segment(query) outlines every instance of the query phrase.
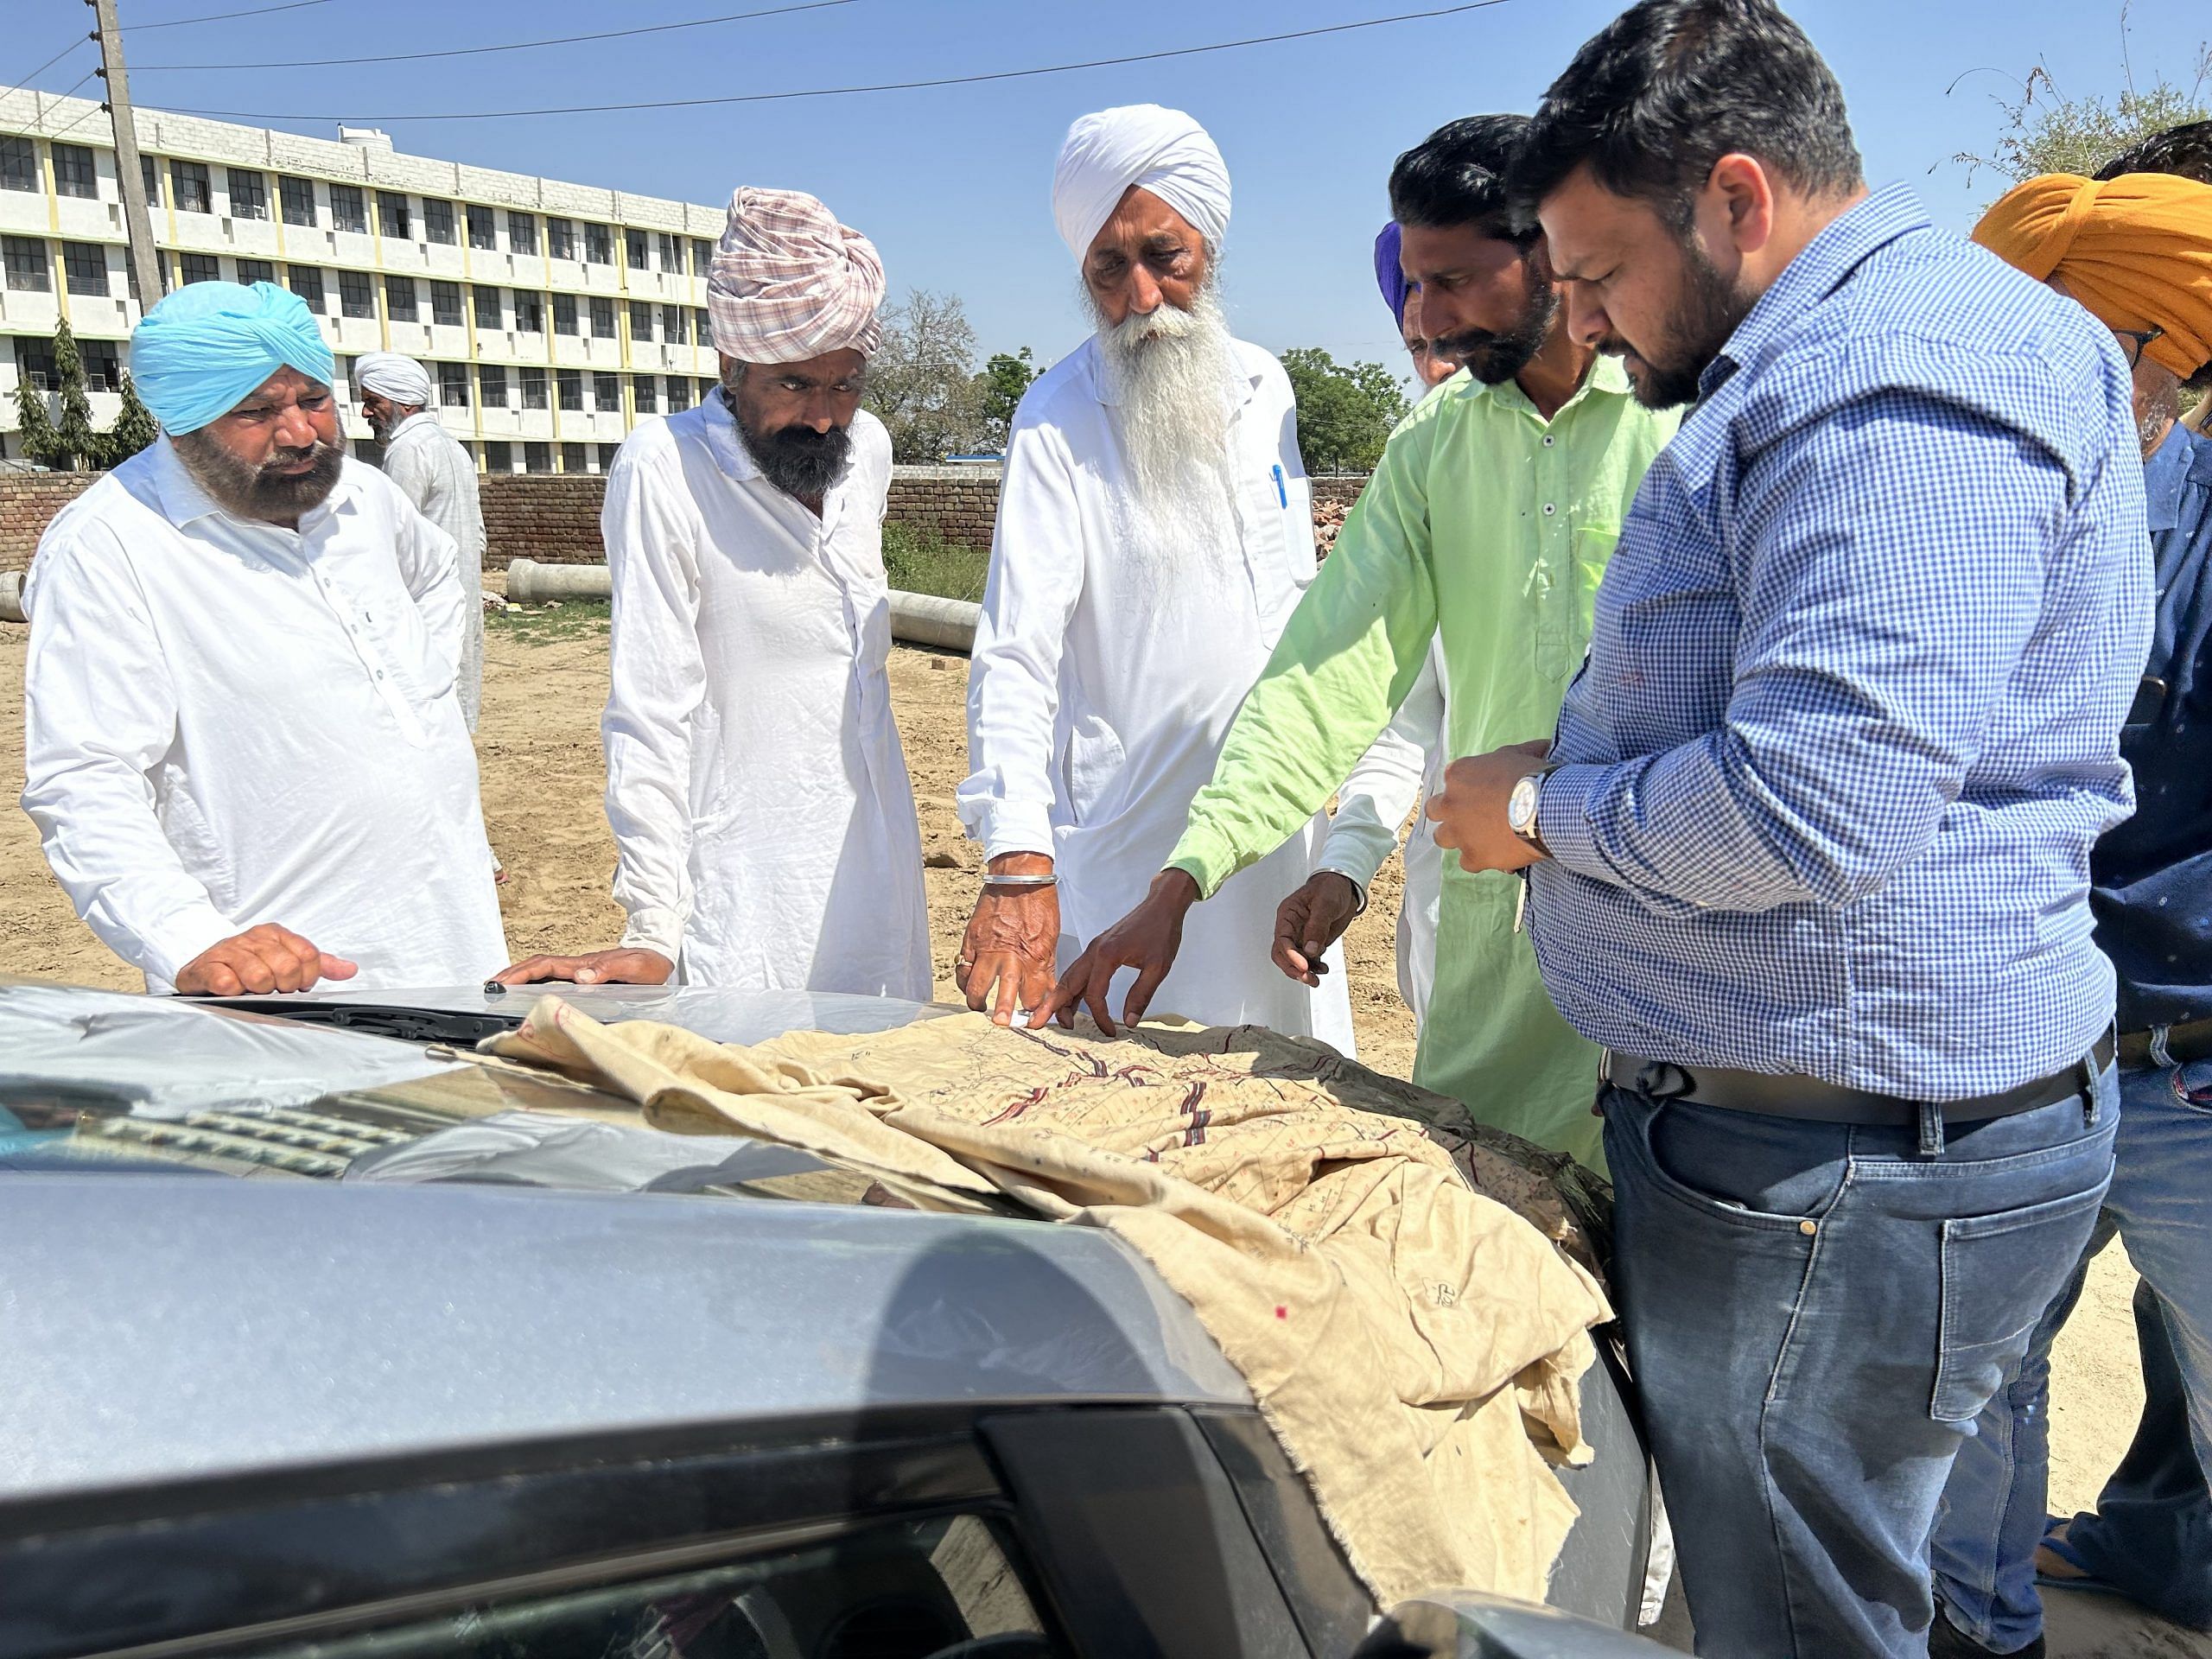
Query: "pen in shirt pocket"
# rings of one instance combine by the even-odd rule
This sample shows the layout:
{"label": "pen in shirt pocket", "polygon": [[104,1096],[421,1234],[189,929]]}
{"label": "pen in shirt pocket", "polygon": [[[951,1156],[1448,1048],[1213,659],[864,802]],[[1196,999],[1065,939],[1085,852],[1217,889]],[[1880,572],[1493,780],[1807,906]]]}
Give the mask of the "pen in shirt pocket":
{"label": "pen in shirt pocket", "polygon": [[1280,506],[1287,508],[1287,487],[1282,467],[1278,463],[1272,467],[1272,475],[1277,489]]}

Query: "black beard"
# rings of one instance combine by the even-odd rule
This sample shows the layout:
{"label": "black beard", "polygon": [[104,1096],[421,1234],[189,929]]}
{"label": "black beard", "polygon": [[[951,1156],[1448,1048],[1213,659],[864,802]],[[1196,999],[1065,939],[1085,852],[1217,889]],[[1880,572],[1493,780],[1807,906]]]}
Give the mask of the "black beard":
{"label": "black beard", "polygon": [[1700,395],[1700,379],[1756,302],[1731,286],[1695,245],[1685,243],[1686,272],[1684,285],[1670,311],[1659,359],[1645,355],[1616,335],[1600,341],[1599,350],[1637,361],[1629,370],[1637,401],[1648,409],[1664,410],[1694,403]]}
{"label": "black beard", "polygon": [[850,461],[851,441],[849,430],[838,426],[823,434],[795,423],[766,434],[754,429],[740,408],[738,398],[724,387],[723,395],[747,451],[769,485],[804,502],[821,502],[846,473]]}
{"label": "black beard", "polygon": [[1431,350],[1437,354],[1465,367],[1481,385],[1496,385],[1513,378],[1531,361],[1548,337],[1560,303],[1556,291],[1549,283],[1531,276],[1529,309],[1522,322],[1510,331],[1497,332],[1471,328],[1433,341]]}
{"label": "black beard", "polygon": [[[173,448],[195,480],[226,512],[238,518],[270,523],[293,523],[327,499],[340,479],[346,448],[342,428],[334,444],[315,443],[308,451],[284,450],[259,467],[238,458],[204,429],[171,438]],[[279,469],[304,457],[312,458],[311,468],[303,474],[289,474]]]}

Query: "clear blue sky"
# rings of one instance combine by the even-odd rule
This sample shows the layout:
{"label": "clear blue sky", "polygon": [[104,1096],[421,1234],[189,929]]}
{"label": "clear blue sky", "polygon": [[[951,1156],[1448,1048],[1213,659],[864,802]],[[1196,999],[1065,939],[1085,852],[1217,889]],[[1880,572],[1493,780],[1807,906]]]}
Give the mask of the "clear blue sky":
{"label": "clear blue sky", "polygon": [[[916,285],[960,295],[986,352],[1027,345],[1055,358],[1081,339],[1072,267],[1052,231],[1046,200],[1054,150],[1073,116],[1112,104],[1150,99],[1189,110],[1213,131],[1229,162],[1236,195],[1224,285],[1237,331],[1273,349],[1306,345],[1399,365],[1395,340],[1371,281],[1369,245],[1387,210],[1383,184],[1393,156],[1447,118],[1476,111],[1529,109],[1580,43],[1617,10],[1614,0],[1512,0],[1464,15],[1188,58],[952,88],[706,108],[469,122],[410,121],[408,113],[702,97],[968,74],[1147,52],[1426,10],[1447,0],[1193,0],[1147,6],[1070,0],[860,0],[808,12],[591,45],[347,68],[181,70],[159,65],[429,51],[683,20],[779,3],[778,0],[336,0],[265,16],[159,30],[142,25],[264,4],[264,0],[121,0],[136,97],[146,105],[314,116],[269,124],[327,137],[338,118],[379,118],[402,150],[681,199],[719,202],[738,181],[807,188],[877,241],[896,294]],[[2069,95],[2110,94],[2123,83],[2118,0],[1796,0],[1793,10],[1840,77],[1872,179],[1915,183],[1942,223],[1964,230],[1998,185],[1949,162],[1959,149],[1989,149],[2003,122],[1991,95],[2012,90],[1999,75],[1955,76],[1986,65],[2017,77],[2045,59]],[[2186,82],[2212,20],[2193,0],[2135,0],[2128,42],[2139,85],[2164,73]],[[14,83],[91,17],[81,0],[4,0],[0,83]],[[31,83],[63,91],[94,61],[89,45]]]}

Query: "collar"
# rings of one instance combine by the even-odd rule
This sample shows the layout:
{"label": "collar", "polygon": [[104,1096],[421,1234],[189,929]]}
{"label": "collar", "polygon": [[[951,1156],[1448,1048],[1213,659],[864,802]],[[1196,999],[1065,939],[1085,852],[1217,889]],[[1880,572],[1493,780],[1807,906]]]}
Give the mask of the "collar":
{"label": "collar", "polygon": [[437,412],[431,409],[422,409],[401,421],[392,430],[391,436],[385,444],[387,448],[402,436],[425,424],[435,429],[439,424]]}
{"label": "collar", "polygon": [[[342,505],[351,481],[344,470],[328,498],[302,518],[298,531],[289,531],[281,524],[238,518],[224,508],[205,491],[175,453],[171,439],[165,433],[156,442],[150,452],[153,486],[163,518],[180,529],[204,518],[218,518],[234,527],[288,535],[302,534]],[[354,464],[349,455],[345,465],[348,469]]]}
{"label": "collar", "polygon": [[1873,193],[1832,221],[1794,258],[1752,308],[1700,378],[1700,401],[1708,398],[1738,370],[1757,359],[1770,343],[1843,285],[1869,256],[1907,233],[1932,226],[1932,219],[1911,188],[1898,183]]}
{"label": "collar", "polygon": [[2212,441],[2192,433],[2177,423],[2157,450],[2145,462],[2145,482],[2148,529],[2155,535],[2174,531],[2180,526],[2183,495],[2191,480],[2212,480]]}
{"label": "collar", "polygon": [[[1632,397],[1634,389],[1621,359],[1604,353],[1594,359],[1576,391],[1553,416],[1555,421],[1586,398],[1599,397]],[[1486,397],[1504,408],[1536,416],[1535,407],[1514,378],[1488,385],[1469,376],[1465,385],[1458,389],[1454,395],[1470,400]]]}
{"label": "collar", "polygon": [[[1249,401],[1260,385],[1261,372],[1248,371],[1240,361],[1240,343],[1232,337],[1227,342],[1228,362],[1224,372],[1224,385],[1233,408],[1240,408]],[[1088,354],[1086,365],[1094,397],[1102,405],[1116,408],[1121,401],[1108,369],[1102,343],[1095,331],[1082,348]]]}
{"label": "collar", "polygon": [[725,389],[718,385],[699,408],[709,450],[723,470],[740,483],[760,478],[760,470],[737,429],[734,415],[728,404]]}

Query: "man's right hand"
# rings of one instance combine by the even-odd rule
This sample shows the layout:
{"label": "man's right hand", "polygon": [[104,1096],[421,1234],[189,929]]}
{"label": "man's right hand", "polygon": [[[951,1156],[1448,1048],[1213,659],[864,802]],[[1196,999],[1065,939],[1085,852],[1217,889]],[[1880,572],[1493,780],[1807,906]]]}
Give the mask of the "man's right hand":
{"label": "man's right hand", "polygon": [[[1057,887],[1047,885],[1034,887],[993,890],[987,886],[979,894],[955,967],[955,980],[971,1009],[982,1012],[988,1006],[994,1023],[1010,1026],[1017,1011],[1038,1007],[1052,987],[1060,924]],[[988,861],[989,876],[1029,876],[1052,874],[1052,861],[1044,855],[1008,853]]]}
{"label": "man's right hand", "polygon": [[1344,931],[1361,910],[1361,893],[1351,878],[1335,871],[1318,871],[1279,906],[1271,958],[1286,976],[1312,987],[1319,985],[1319,975],[1327,970],[1321,956]]}
{"label": "man's right hand", "polygon": [[575,956],[535,956],[513,964],[493,977],[494,982],[505,985],[520,985],[543,982],[568,982],[581,985],[607,983],[664,984],[671,976],[675,967],[670,958],[655,950],[643,948],[620,948]]}
{"label": "man's right hand", "polygon": [[1125,999],[1122,1022],[1132,1027],[1141,1021],[1150,1001],[1172,969],[1179,950],[1185,914],[1201,897],[1196,880],[1180,868],[1168,868],[1154,878],[1146,897],[1135,908],[1090,943],[1033,1016],[1029,1024],[1035,1029],[1056,1016],[1064,1027],[1072,1027],[1076,1003],[1087,1007],[1103,1033],[1118,1035],[1106,1000],[1114,977],[1122,968],[1135,968],[1138,974]]}
{"label": "man's right hand", "polygon": [[302,936],[274,924],[264,924],[217,943],[180,968],[174,984],[178,994],[223,996],[308,990],[322,979],[346,980],[359,971],[353,962],[326,953]]}

